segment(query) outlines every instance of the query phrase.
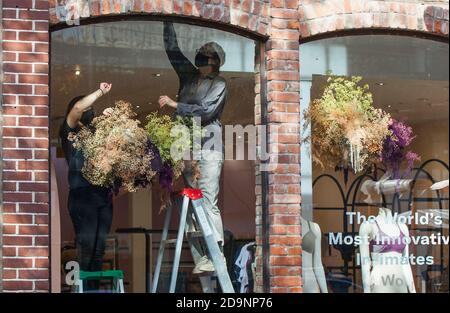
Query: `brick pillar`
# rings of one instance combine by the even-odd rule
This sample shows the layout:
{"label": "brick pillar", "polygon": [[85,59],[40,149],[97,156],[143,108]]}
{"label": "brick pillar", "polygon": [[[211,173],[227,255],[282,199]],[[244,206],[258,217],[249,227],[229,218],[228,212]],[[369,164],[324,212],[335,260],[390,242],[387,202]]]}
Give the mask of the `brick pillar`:
{"label": "brick pillar", "polygon": [[49,287],[49,179],[48,164],[49,160],[48,123],[48,69],[49,51],[48,14],[49,2],[38,0],[3,0],[2,21],[3,28],[2,37],[4,82],[3,87],[2,109],[3,135],[2,141],[3,167],[3,246],[1,247],[3,255],[3,291],[26,291],[31,292],[48,291]]}
{"label": "brick pillar", "polygon": [[[298,0],[272,0],[270,4],[270,40],[266,43],[267,117],[270,141],[269,148],[270,152],[278,157],[270,160],[273,166],[268,174],[268,212],[269,225],[268,238],[270,248],[268,252],[269,266],[270,292],[301,292],[301,236],[300,213],[300,166],[299,162],[300,144],[299,75],[299,43]],[[261,281],[257,280],[258,288],[261,288]]]}

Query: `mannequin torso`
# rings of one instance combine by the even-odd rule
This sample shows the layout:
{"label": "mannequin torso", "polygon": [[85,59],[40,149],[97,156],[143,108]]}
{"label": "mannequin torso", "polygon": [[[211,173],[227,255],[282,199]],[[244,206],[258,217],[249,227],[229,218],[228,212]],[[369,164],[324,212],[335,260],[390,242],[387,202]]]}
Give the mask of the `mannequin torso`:
{"label": "mannequin torso", "polygon": [[302,218],[302,230],[303,234],[302,249],[303,247],[302,264],[303,292],[308,293],[328,293],[325,275],[321,259],[321,231],[318,224],[308,221]]}
{"label": "mannequin torso", "polygon": [[398,224],[395,220],[390,209],[380,207],[378,215],[374,221],[368,221],[362,224],[360,230],[360,234],[361,238],[366,239],[360,246],[362,273],[364,292],[379,293],[400,293],[415,292],[414,283],[411,269],[408,258],[409,254],[408,246],[405,242],[405,237],[409,237],[408,227],[404,224]]}

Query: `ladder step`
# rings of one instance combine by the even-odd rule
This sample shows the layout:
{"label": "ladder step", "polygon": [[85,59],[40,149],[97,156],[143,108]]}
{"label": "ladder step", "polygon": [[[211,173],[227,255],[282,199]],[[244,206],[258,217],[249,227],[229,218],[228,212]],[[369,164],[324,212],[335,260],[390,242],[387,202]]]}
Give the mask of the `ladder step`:
{"label": "ladder step", "polygon": [[178,239],[170,239],[166,240],[163,240],[162,243],[168,245],[172,244],[176,244],[177,240]]}
{"label": "ladder step", "polygon": [[203,237],[203,233],[200,231],[189,231],[191,232],[186,232],[188,233],[190,237],[195,238],[199,237]]}

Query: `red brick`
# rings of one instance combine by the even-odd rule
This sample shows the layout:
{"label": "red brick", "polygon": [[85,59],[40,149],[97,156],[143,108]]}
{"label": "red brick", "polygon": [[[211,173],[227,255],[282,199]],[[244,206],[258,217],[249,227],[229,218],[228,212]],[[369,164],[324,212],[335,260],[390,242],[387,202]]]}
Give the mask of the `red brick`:
{"label": "red brick", "polygon": [[3,195],[3,201],[8,202],[31,202],[32,200],[32,193],[16,192],[4,192]]}
{"label": "red brick", "polygon": [[[33,260],[28,258],[7,258],[3,259],[3,264],[4,268],[31,268],[33,265]],[[20,238],[32,238],[30,237],[17,237]]]}
{"label": "red brick", "polygon": [[299,256],[272,256],[274,257],[270,257],[270,264],[274,266],[299,266],[301,263],[301,257]]}
{"label": "red brick", "polygon": [[[16,161],[12,161],[4,160],[3,163],[3,169],[6,170],[16,170],[16,163],[17,163]],[[13,147],[8,145],[8,148],[12,148]],[[5,146],[5,142],[3,142],[3,146]]]}
{"label": "red brick", "polygon": [[270,2],[272,7],[275,8],[284,8],[284,0],[273,0]]}
{"label": "red brick", "polygon": [[20,204],[19,205],[19,211],[25,213],[48,213],[49,211],[49,206],[48,204],[28,203],[22,203]]}
{"label": "red brick", "polygon": [[14,269],[6,269],[2,271],[2,278],[5,279],[11,280],[12,279],[17,279],[17,271]]}
{"label": "red brick", "polygon": [[4,93],[13,94],[28,94],[32,92],[32,86],[28,85],[10,84],[4,84],[3,87],[3,91]]}
{"label": "red brick", "polygon": [[[3,239],[3,244],[6,246],[31,246],[33,242],[33,238],[30,236],[4,236]],[[15,269],[16,268],[21,267],[20,264],[14,264]]]}
{"label": "red brick", "polygon": [[38,269],[33,269],[31,270],[19,270],[19,278],[22,279],[47,279],[49,278],[49,274],[48,270],[43,269],[37,270]]}
{"label": "red brick", "polygon": [[290,102],[299,103],[300,98],[298,93],[290,92],[285,92],[273,91],[268,93],[268,99],[269,101],[286,102]]}
{"label": "red brick", "polygon": [[32,191],[43,192],[47,192],[49,191],[49,187],[47,183],[28,182],[22,182],[24,183],[19,183],[19,190],[22,191]]}
{"label": "red brick", "polygon": [[49,23],[46,21],[44,22],[43,20],[42,22],[34,21],[34,26],[33,30],[38,31],[48,31],[49,27]]}
{"label": "red brick", "polygon": [[[46,226],[30,226],[26,225],[28,226],[19,226],[19,234],[22,235],[47,235],[49,232],[49,226],[45,225]],[[47,256],[45,255],[35,255],[38,256]],[[32,256],[30,255],[22,255],[25,256]]]}
{"label": "red brick", "polygon": [[47,0],[35,0],[35,4],[34,8],[40,10],[45,10],[49,9],[49,1]]}
{"label": "red brick", "polygon": [[24,106],[4,106],[3,109],[3,114],[7,116],[8,115],[31,115],[32,113],[32,107]]}
{"label": "red brick", "polygon": [[3,31],[3,39],[1,40],[17,40],[17,36],[18,32],[14,31]]}
{"label": "red brick", "polygon": [[[31,73],[32,71],[32,66],[31,64],[15,63],[5,63],[4,66],[4,70],[5,72],[20,73]],[[31,43],[26,45],[30,45],[31,47]]]}
{"label": "red brick", "polygon": [[17,17],[17,12],[20,12],[14,8],[10,8],[3,7],[2,16],[5,19],[16,19]]}
{"label": "red brick", "polygon": [[45,21],[48,20],[49,16],[49,13],[46,11],[42,11],[26,10],[22,10],[20,11],[19,12],[19,18],[22,19],[37,20],[41,20]]}
{"label": "red brick", "polygon": [[19,99],[18,104],[25,105],[48,105],[48,97],[46,96],[19,96]]}
{"label": "red brick", "polygon": [[28,74],[26,75],[19,75],[19,83],[30,84],[48,84],[48,75],[34,75]]}
{"label": "red brick", "polygon": [[49,112],[48,111],[48,106],[44,107],[35,107],[34,110],[35,108],[35,112],[34,114],[36,117],[41,116],[47,117]]}
{"label": "red brick", "polygon": [[47,127],[48,125],[48,118],[42,117],[19,117],[19,126],[28,126],[43,127]]}
{"label": "red brick", "polygon": [[49,90],[48,86],[36,86],[35,89],[35,94],[38,95],[47,95],[49,94]]}
{"label": "red brick", "polygon": [[[35,181],[48,181],[49,177],[49,176],[48,172],[36,172],[35,175]],[[36,152],[38,152],[37,150]],[[48,159],[48,156],[47,157]]]}
{"label": "red brick", "polygon": [[4,127],[3,130],[3,136],[10,137],[31,137],[32,135],[32,129],[28,128],[10,127]]}
{"label": "red brick", "polygon": [[35,224],[39,225],[44,224],[48,224],[49,220],[49,219],[48,215],[36,215],[34,216],[35,218]]}
{"label": "red brick", "polygon": [[276,18],[293,19],[298,19],[298,14],[296,10],[283,9],[279,8],[271,8],[270,11],[271,16]]}
{"label": "red brick", "polygon": [[[32,137],[39,138],[47,138],[49,134],[47,128],[35,128],[34,131],[34,136]],[[48,152],[46,155],[42,150],[40,153],[40,157],[34,157],[37,159],[44,158],[48,158]]]}
{"label": "red brick", "polygon": [[48,42],[49,38],[49,33],[47,32],[20,32],[19,35],[19,40],[22,41],[37,41]]}
{"label": "red brick", "polygon": [[297,30],[285,29],[281,30],[277,29],[272,29],[271,36],[272,39],[299,40],[299,33]]}
{"label": "red brick", "polygon": [[[48,159],[49,155],[49,154],[48,150],[35,150],[34,153],[34,158],[37,159]],[[39,130],[43,130],[46,131],[42,134],[38,134],[43,136],[48,136],[48,134],[47,129],[37,129],[36,127],[35,132]]]}
{"label": "red brick", "polygon": [[[15,235],[16,233],[16,226],[14,225],[3,225],[3,235]],[[15,251],[14,254],[15,256]]]}
{"label": "red brick", "polygon": [[17,83],[16,76],[18,75],[14,74],[4,74],[3,77],[3,83]]}
{"label": "red brick", "polygon": [[22,280],[18,280],[16,281],[12,280],[10,281],[4,281],[3,284],[3,289],[6,290],[11,291],[18,290],[22,291],[27,290],[33,290],[33,283],[32,281]]}
{"label": "red brick", "polygon": [[[37,258],[39,259],[35,259],[35,267],[38,268],[49,268],[49,262],[48,258]],[[40,239],[44,237],[39,236],[35,238],[37,239],[35,240]],[[48,237],[46,237],[47,239],[48,242]]]}
{"label": "red brick", "polygon": [[50,285],[48,280],[46,281],[35,281],[35,290],[42,291],[49,291],[50,289]]}
{"label": "red brick", "polygon": [[290,286],[298,286],[301,284],[301,280],[300,276],[289,276],[287,277],[272,277],[271,280],[271,286],[283,286],[281,287]]}
{"label": "red brick", "polygon": [[[40,139],[29,138],[25,139],[20,139],[18,140],[19,148],[48,148],[49,142],[48,144],[48,140],[44,139]],[[26,164],[24,164],[20,165],[25,167],[22,169],[28,169]]]}
{"label": "red brick", "polygon": [[17,61],[17,53],[15,52],[3,52],[3,62],[9,62],[13,61],[13,62]]}
{"label": "red brick", "polygon": [[35,48],[34,52],[49,52],[49,45],[46,43],[37,43],[35,44]]}
{"label": "red brick", "polygon": [[9,20],[3,20],[3,27],[6,31],[8,29],[27,30],[31,30],[33,25],[32,21],[27,21]]}
{"label": "red brick", "polygon": [[36,192],[35,195],[35,201],[39,203],[48,203],[49,201],[49,193],[47,192]]}
{"label": "red brick", "polygon": [[19,170],[48,170],[48,162],[42,161],[19,161]]}
{"label": "red brick", "polygon": [[48,68],[48,64],[34,64],[34,73],[42,73],[47,74],[49,72]]}
{"label": "red brick", "polygon": [[186,0],[184,1],[183,2],[183,14],[188,16],[192,15],[192,2],[190,0]]}
{"label": "red brick", "polygon": [[17,191],[16,184],[15,182],[4,182],[3,185],[3,190],[6,191]]}
{"label": "red brick", "polygon": [[3,157],[9,159],[28,159],[32,158],[32,151],[30,150],[20,150],[16,149],[18,150],[4,150],[3,153]]}
{"label": "red brick", "polygon": [[[24,181],[28,181],[31,180],[32,175],[31,172],[27,172],[11,171],[4,171],[3,174],[3,179],[6,180]],[[6,151],[5,149],[4,152]]]}

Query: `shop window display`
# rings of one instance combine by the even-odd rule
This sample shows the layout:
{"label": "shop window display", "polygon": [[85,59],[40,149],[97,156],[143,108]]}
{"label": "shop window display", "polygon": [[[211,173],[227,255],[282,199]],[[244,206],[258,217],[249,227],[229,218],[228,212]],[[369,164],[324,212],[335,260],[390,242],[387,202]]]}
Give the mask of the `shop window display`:
{"label": "shop window display", "polygon": [[[75,96],[87,94],[96,90],[101,82],[111,83],[110,91],[102,90],[102,95],[94,104],[96,112],[100,114],[108,107],[114,107],[119,100],[123,100],[116,110],[133,110],[123,127],[136,126],[134,120],[139,120],[143,130],[149,121],[146,116],[172,116],[175,110],[169,107],[169,99],[176,100],[187,95],[178,93],[180,76],[180,61],[168,55],[164,35],[176,35],[180,51],[189,63],[201,66],[205,60],[196,58],[199,48],[210,42],[217,43],[223,50],[223,61],[220,68],[220,75],[227,84],[228,94],[221,118],[222,125],[254,125],[254,56],[256,43],[252,40],[219,30],[184,24],[153,21],[125,21],[80,26],[54,31],[51,37],[51,143],[52,172],[55,177],[54,191],[57,195],[59,221],[52,225],[52,246],[59,242],[62,274],[61,279],[61,291],[72,292],[72,287],[66,284],[67,263],[76,259],[77,251],[72,223],[67,209],[68,187],[68,170],[61,144],[59,130],[65,116],[67,105]],[[125,292],[144,292],[148,290],[158,247],[164,215],[159,212],[163,202],[168,199],[161,199],[165,184],[151,184],[143,188],[116,188],[113,203],[112,225],[105,242],[105,252],[101,266],[103,270],[118,269],[124,271]],[[236,291],[251,292],[253,284],[252,269],[247,267],[247,261],[255,256],[251,253],[255,236],[255,190],[254,160],[224,160],[218,186],[220,190],[217,201],[222,215],[225,234],[224,252]],[[202,292],[198,276],[192,274],[194,268],[188,245],[183,248],[177,291]],[[167,291],[170,267],[163,268],[159,290]],[[85,132],[84,138],[71,138],[82,146],[88,146],[84,140],[100,140]],[[120,130],[120,123],[105,125],[103,131]],[[173,183],[173,191],[184,187],[181,177]],[[101,178],[99,171],[87,171],[89,177]],[[167,95],[165,105],[161,106],[161,95]],[[99,157],[97,161],[102,162],[97,150],[88,152]],[[99,288],[108,289],[108,281],[104,281]],[[242,249],[249,253],[242,262]],[[113,147],[110,153],[120,159]],[[121,173],[122,182],[127,173],[123,169]],[[140,147],[138,143],[133,143],[133,150]],[[177,229],[175,219],[171,229]],[[170,253],[165,260],[169,261]]]}
{"label": "shop window display", "polygon": [[359,292],[376,293],[416,292],[425,293],[448,292],[448,145],[449,117],[448,86],[449,82],[448,61],[448,44],[419,38],[387,35],[362,35],[317,40],[300,45],[302,134],[301,162],[302,182],[303,281],[305,292],[324,292],[347,293]]}

